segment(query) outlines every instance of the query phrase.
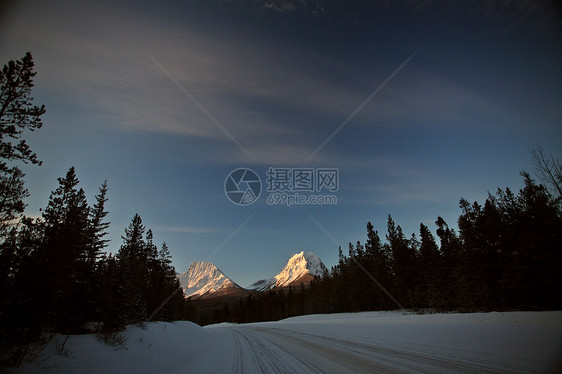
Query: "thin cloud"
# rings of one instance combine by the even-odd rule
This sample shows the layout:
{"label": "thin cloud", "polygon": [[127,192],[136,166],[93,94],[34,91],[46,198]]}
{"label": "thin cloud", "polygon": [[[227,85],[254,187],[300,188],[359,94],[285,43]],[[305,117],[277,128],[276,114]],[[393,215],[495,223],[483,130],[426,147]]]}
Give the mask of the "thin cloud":
{"label": "thin cloud", "polygon": [[183,226],[159,226],[154,229],[158,231],[178,233],[193,234],[201,234],[218,233],[222,233],[227,232],[223,229],[209,227],[205,227]]}
{"label": "thin cloud", "polygon": [[[101,5],[94,6],[96,12],[104,15],[106,22],[102,25],[88,20],[84,12],[70,7],[71,16],[60,11],[60,3],[34,9],[34,14],[11,32],[13,38],[33,51],[42,72],[36,84],[62,95],[72,94],[67,104],[84,106],[91,115],[116,126],[116,130],[155,132],[210,142],[206,146],[221,152],[200,152],[200,157],[234,163],[281,164],[297,165],[306,161],[312,151],[376,88],[390,71],[373,67],[373,71],[357,71],[351,66],[334,66],[328,57],[300,48],[296,54],[293,47],[279,42],[272,45],[263,38],[223,40],[216,36],[205,35],[195,26],[178,26],[150,17],[133,14],[125,21]],[[476,113],[487,118],[502,115],[494,101],[463,85],[425,72],[413,62],[410,67],[371,101],[350,121],[345,130],[352,132],[355,126],[393,126],[398,122],[415,118],[418,123],[459,124]],[[147,56],[147,52],[157,57],[170,72],[256,159],[250,161],[201,110],[178,89]],[[322,152],[314,158],[314,163],[345,162],[346,155]],[[339,71],[338,77],[330,76],[329,71]]]}

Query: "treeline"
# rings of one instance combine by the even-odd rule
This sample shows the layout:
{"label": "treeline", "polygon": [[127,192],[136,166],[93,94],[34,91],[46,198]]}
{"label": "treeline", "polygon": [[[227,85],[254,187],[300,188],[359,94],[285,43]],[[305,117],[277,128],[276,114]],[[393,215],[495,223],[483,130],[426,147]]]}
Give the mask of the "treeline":
{"label": "treeline", "polygon": [[[59,186],[51,195],[41,218],[35,219],[23,218],[8,230],[0,245],[0,279],[2,291],[0,332],[2,342],[29,341],[45,331],[71,334],[92,331],[91,323],[95,321],[97,330],[104,331],[118,330],[129,324],[153,320],[177,320],[183,316],[184,300],[168,248],[164,242],[160,249],[154,244],[152,231],[145,228],[139,215],[135,215],[122,237],[123,241],[116,255],[108,254],[103,251],[107,244],[106,236],[109,225],[104,219],[107,214],[105,210],[107,183],[102,184],[93,206],[88,205],[84,191],[78,188],[78,181],[74,168],[70,168],[65,177],[58,179]],[[172,299],[164,304],[170,295]]]}
{"label": "treeline", "polygon": [[422,222],[418,234],[407,238],[399,225],[389,215],[384,242],[371,223],[367,223],[365,242],[350,243],[346,253],[340,248],[338,262],[324,278],[312,282],[310,286],[276,290],[250,296],[217,310],[201,323],[232,322],[253,322],[279,319],[302,314],[385,310],[403,308],[466,311],[560,309],[562,305],[562,268],[562,215],[560,195],[556,198],[542,185],[538,184],[527,174],[523,172],[524,186],[516,195],[509,189],[498,189],[495,195],[489,195],[483,205],[460,199],[461,214],[458,219],[458,233],[440,217],[436,220],[436,236]]}
{"label": "treeline", "polygon": [[[122,237],[123,241],[116,255],[106,254],[108,227],[106,205],[108,188],[107,181],[102,184],[93,205],[88,204],[84,190],[78,186],[79,182],[73,167],[69,169],[65,176],[58,179],[58,187],[52,192],[41,217],[33,219],[22,215],[26,206],[24,199],[30,195],[24,185],[24,175],[16,162],[36,164],[42,163],[21,137],[26,130],[33,131],[42,127],[41,116],[46,112],[44,107],[33,106],[30,94],[35,74],[32,56],[28,53],[20,61],[11,61],[0,71],[0,290],[0,352],[11,351],[17,355],[18,348],[39,338],[44,332],[75,333],[95,330],[102,333],[119,330],[128,324],[154,320],[176,320],[183,316],[185,303],[166,243],[159,249],[153,242],[153,233],[145,228],[139,215],[135,215]],[[16,363],[21,357],[7,357]]]}

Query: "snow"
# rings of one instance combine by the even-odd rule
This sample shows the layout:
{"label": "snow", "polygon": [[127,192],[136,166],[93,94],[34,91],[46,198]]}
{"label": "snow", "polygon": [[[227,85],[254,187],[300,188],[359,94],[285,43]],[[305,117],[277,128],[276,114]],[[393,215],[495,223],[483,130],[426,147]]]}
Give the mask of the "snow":
{"label": "snow", "polygon": [[[211,293],[224,288],[231,287],[241,288],[214,265],[210,262],[194,262],[188,267],[187,271],[178,275],[178,279],[186,297]],[[273,278],[265,279],[257,281],[245,288],[249,290],[265,291],[275,287],[284,287],[308,274],[315,276],[320,276],[327,272],[327,269],[318,256],[311,252],[301,251],[290,258],[285,266],[278,275]]]}
{"label": "snow", "polygon": [[315,276],[322,276],[327,270],[327,269],[318,256],[311,252],[301,251],[290,258],[289,260],[282,270],[273,278],[258,281],[247,287],[247,289],[262,291],[277,287],[282,287],[287,286],[308,274]]}
{"label": "snow", "polygon": [[302,252],[296,254],[290,258],[286,265],[282,270],[275,278],[277,287],[281,287],[286,286],[307,274],[318,276],[322,275],[326,269],[324,265],[318,257],[314,253],[302,251]]}
{"label": "snow", "polygon": [[[94,335],[71,336],[66,344],[67,355],[58,355],[55,351],[56,341],[51,342],[38,362],[9,370],[14,373],[234,373],[368,373],[377,372],[410,373],[422,372],[441,373],[470,373],[477,372],[510,373],[554,373],[562,369],[562,312],[527,312],[417,315],[398,312],[367,312],[357,313],[301,316],[280,321],[239,325],[231,324],[219,324],[202,328],[190,322],[150,323],[146,329],[131,326],[121,334],[127,338],[126,348],[116,349],[99,342]],[[59,336],[55,340],[60,341],[64,338]]]}
{"label": "snow", "polygon": [[298,254],[298,255],[303,257],[306,262],[306,266],[310,274],[314,276],[322,276],[328,271],[327,269],[318,256],[311,252],[306,252],[304,251]]}
{"label": "snow", "polygon": [[276,278],[268,278],[270,279],[265,279],[257,281],[250,285],[246,287],[246,289],[258,291],[259,292],[268,290],[274,287],[275,287],[276,282]]}
{"label": "snow", "polygon": [[182,273],[178,276],[181,286],[184,291],[184,296],[202,295],[208,292],[214,292],[220,289],[231,287],[240,287],[231,280],[211,262],[193,262],[188,268],[186,272]]}

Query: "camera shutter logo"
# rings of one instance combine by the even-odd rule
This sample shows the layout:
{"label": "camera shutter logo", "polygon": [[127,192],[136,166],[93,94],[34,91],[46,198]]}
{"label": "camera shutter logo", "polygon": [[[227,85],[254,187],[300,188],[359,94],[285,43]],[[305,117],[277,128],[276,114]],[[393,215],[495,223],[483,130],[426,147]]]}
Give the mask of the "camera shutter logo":
{"label": "camera shutter logo", "polygon": [[257,173],[250,169],[246,168],[240,168],[231,172],[226,178],[224,188],[226,196],[234,203],[238,205],[249,205],[255,202],[259,197],[261,193],[261,181]]}

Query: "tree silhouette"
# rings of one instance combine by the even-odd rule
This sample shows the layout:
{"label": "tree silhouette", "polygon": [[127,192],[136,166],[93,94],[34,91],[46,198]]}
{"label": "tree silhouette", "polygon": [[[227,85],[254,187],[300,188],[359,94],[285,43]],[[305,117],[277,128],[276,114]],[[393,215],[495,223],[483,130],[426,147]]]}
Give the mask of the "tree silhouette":
{"label": "tree silhouette", "polygon": [[41,164],[37,156],[22,137],[25,130],[33,131],[42,127],[41,117],[45,112],[44,104],[39,107],[32,104],[31,90],[33,86],[33,78],[36,74],[32,55],[28,52],[21,60],[11,61],[0,70],[0,234],[4,235],[11,221],[23,213],[25,206],[23,199],[28,196],[28,192],[24,187],[23,178],[24,174],[18,166],[13,164],[14,161],[19,161],[24,163]]}

